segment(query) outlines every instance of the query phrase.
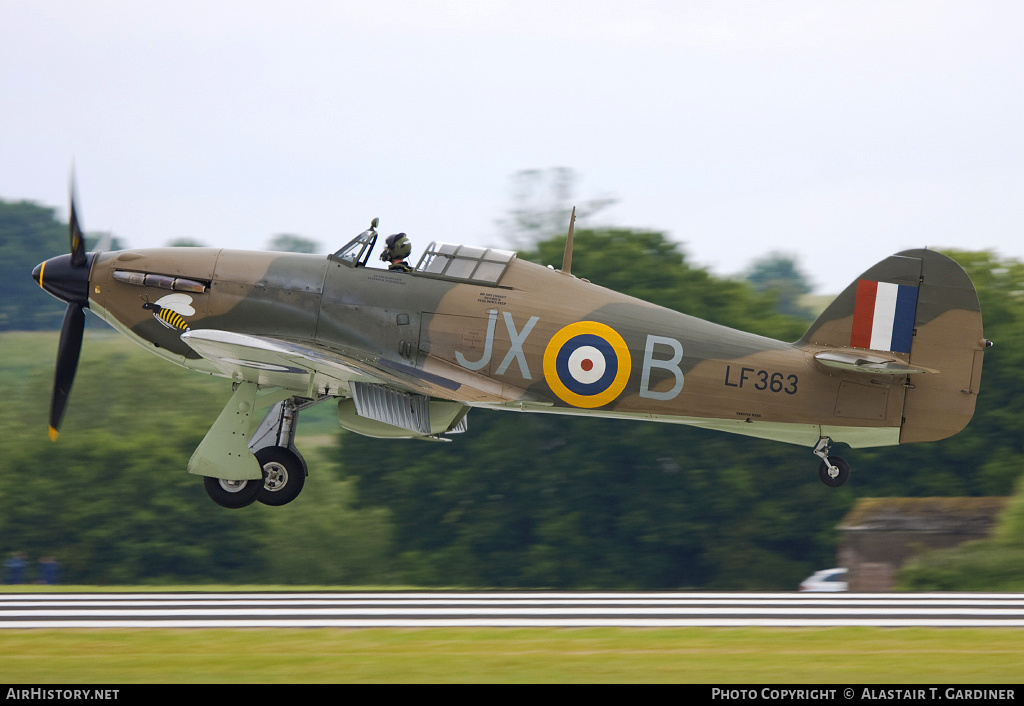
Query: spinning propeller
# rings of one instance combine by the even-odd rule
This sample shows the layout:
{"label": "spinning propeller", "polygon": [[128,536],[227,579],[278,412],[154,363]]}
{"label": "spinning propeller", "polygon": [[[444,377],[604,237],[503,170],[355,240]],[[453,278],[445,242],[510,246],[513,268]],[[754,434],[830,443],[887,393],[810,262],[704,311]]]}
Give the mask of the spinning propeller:
{"label": "spinning propeller", "polygon": [[77,219],[74,195],[72,188],[69,225],[70,253],[52,258],[36,266],[32,273],[33,279],[47,292],[68,304],[62,326],[58,349],[55,378],[49,420],[49,435],[52,441],[56,440],[76,371],[83,338],[85,314],[84,309],[88,307],[89,274],[95,253],[86,253],[83,235]]}

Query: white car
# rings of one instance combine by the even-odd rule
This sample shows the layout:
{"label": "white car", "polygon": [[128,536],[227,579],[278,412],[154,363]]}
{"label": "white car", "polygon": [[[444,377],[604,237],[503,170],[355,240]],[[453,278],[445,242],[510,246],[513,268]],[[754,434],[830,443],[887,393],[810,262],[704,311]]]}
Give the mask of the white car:
{"label": "white car", "polygon": [[803,581],[800,585],[799,590],[813,592],[842,592],[847,591],[848,586],[847,581],[847,569],[843,568],[834,568],[830,569],[818,571]]}

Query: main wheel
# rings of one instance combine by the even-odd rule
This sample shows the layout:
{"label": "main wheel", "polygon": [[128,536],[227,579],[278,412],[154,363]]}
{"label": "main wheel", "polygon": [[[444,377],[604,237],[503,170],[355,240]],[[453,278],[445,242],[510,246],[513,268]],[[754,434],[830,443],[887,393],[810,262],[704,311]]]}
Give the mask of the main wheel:
{"label": "main wheel", "polygon": [[[831,487],[837,487],[842,485],[848,479],[850,472],[850,466],[844,459],[838,456],[828,456],[828,463],[822,462],[819,468],[819,477],[823,483]],[[833,465],[838,469],[838,473],[833,477],[829,472],[829,464]]]}
{"label": "main wheel", "polygon": [[296,455],[286,448],[278,446],[271,446],[258,450],[255,455],[263,470],[264,482],[259,488],[256,497],[259,502],[272,506],[279,506],[287,504],[296,498],[304,486],[305,470],[301,461]]}
{"label": "main wheel", "polygon": [[262,485],[261,481],[255,480],[232,480],[222,479],[206,476],[204,480],[204,486],[209,497],[220,506],[231,509],[238,509],[252,504],[257,498],[257,494]]}

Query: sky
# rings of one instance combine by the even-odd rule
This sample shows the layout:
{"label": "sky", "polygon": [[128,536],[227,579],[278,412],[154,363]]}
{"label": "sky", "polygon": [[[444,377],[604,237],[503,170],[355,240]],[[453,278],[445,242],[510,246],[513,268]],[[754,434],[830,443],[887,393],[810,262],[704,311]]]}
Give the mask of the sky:
{"label": "sky", "polygon": [[69,175],[74,169],[81,221],[88,232],[110,231],[133,247],[158,247],[180,237],[229,248],[263,248],[276,233],[299,234],[333,252],[379,216],[381,233],[407,232],[417,250],[433,240],[509,247],[502,221],[515,206],[512,176],[524,170],[571,169],[576,176],[573,202],[612,197],[616,202],[580,225],[657,229],[681,244],[691,263],[731,276],[772,251],[794,255],[818,293],[837,293],[871,265],[896,251],[918,247],[995,250],[1000,256],[1024,259],[1024,6],[1014,1],[707,2],[514,0],[229,1],[4,0],[0,5],[0,198],[54,205],[66,219]]}

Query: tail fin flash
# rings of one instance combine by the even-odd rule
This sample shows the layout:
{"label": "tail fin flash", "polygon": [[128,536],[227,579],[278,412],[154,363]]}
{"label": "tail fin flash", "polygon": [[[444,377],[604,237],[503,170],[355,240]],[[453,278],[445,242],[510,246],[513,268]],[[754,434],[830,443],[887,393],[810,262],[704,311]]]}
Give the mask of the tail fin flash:
{"label": "tail fin flash", "polygon": [[979,300],[968,274],[950,258],[930,250],[910,250],[893,255],[870,268],[836,298],[809,329],[797,345],[815,350],[818,363],[850,371],[861,371],[867,375],[907,375],[900,443],[938,440],[952,435],[964,428],[973,415],[980,382],[984,346]]}

